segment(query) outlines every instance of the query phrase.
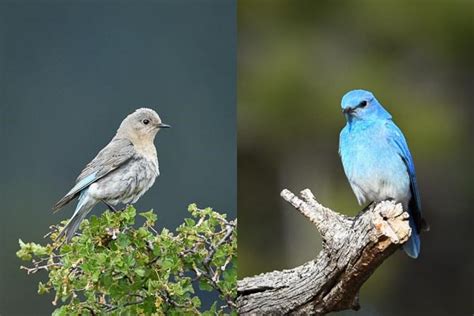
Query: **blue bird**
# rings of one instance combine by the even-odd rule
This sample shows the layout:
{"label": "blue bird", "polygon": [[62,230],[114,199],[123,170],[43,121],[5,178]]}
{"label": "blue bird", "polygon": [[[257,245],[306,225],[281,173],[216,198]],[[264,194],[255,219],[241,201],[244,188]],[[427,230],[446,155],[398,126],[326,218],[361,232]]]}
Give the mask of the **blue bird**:
{"label": "blue bird", "polygon": [[157,113],[153,109],[141,108],[127,116],[122,122],[115,135],[112,139],[82,171],[78,177],[75,186],[59,201],[54,205],[53,210],[57,211],[77,197],[79,201],[71,218],[58,236],[58,240],[66,235],[66,241],[70,241],[82,221],[95,205],[102,202],[115,212],[114,205],[121,203],[125,204],[134,203],[152,186],[159,174],[159,167],[156,149],[154,145],[154,139],[159,129],[171,127],[163,123]]}
{"label": "blue bird", "polygon": [[412,230],[411,237],[403,246],[406,253],[413,258],[417,258],[420,252],[420,231],[428,229],[428,225],[422,217],[419,191],[417,185],[414,163],[404,136],[402,132],[393,121],[391,116],[377,100],[371,92],[363,90],[354,90],[345,94],[342,99],[341,104],[347,123],[340,133],[339,152],[345,173],[360,206],[367,202],[377,202],[385,200],[392,200],[401,203],[410,216],[409,222]]}

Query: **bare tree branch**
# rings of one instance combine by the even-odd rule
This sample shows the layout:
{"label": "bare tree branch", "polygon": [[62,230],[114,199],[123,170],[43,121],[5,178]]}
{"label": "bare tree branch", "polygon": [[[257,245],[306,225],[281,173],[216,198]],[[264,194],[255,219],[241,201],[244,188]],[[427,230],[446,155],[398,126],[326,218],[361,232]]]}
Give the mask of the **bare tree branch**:
{"label": "bare tree branch", "polygon": [[318,203],[309,189],[301,191],[301,199],[286,189],[281,192],[281,196],[314,224],[323,238],[323,249],[315,259],[293,269],[266,273],[238,280],[238,290],[237,307],[240,315],[280,314],[309,315],[323,315],[330,312],[348,309],[359,310],[358,295],[360,288],[384,260],[392,254],[409,238],[411,231],[408,222],[408,214],[403,211],[401,204],[386,201],[371,205],[364,211],[354,217],[344,216],[325,207]]}

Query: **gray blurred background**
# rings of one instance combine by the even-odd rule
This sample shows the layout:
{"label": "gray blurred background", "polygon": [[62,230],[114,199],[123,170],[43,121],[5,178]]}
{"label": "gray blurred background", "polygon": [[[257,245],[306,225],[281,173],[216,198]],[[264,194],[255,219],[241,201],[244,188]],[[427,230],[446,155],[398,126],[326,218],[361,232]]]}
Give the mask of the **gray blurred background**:
{"label": "gray blurred background", "polygon": [[277,269],[290,268],[314,258],[322,246],[318,233],[312,225],[279,197],[280,190],[287,187],[296,193],[308,186],[323,205],[347,214],[355,214],[360,208],[344,175],[338,152],[339,133],[345,123],[340,107],[341,96],[349,90],[361,87],[373,91],[405,134],[415,161],[424,212],[432,230],[422,236],[421,257],[413,261],[401,251],[388,259],[364,285],[361,292],[362,311],[340,313],[346,315],[469,315],[474,312],[473,299],[473,269],[474,265],[472,191],[472,109],[474,97],[474,2],[466,0],[450,1],[346,1],[240,0],[238,5],[238,178],[239,232],[239,277]]}
{"label": "gray blurred background", "polygon": [[[187,204],[195,202],[202,207],[211,206],[235,219],[236,213],[236,119],[235,98],[236,14],[235,1],[229,0],[163,1],[0,1],[0,46],[1,176],[0,193],[2,202],[0,228],[0,315],[47,315],[53,310],[52,297],[36,295],[37,281],[46,279],[45,273],[32,277],[19,270],[21,262],[14,256],[18,248],[18,240],[44,242],[43,236],[51,225],[72,215],[74,204],[53,215],[51,206],[69,190],[79,172],[113,136],[123,118],[138,107],[151,107],[160,114],[164,122],[171,124],[174,128],[161,131],[156,138],[161,174],[154,186],[136,204],[137,210],[144,211],[154,208],[159,215],[157,226],[174,229],[187,215]],[[94,213],[103,212],[103,207],[97,206]]]}

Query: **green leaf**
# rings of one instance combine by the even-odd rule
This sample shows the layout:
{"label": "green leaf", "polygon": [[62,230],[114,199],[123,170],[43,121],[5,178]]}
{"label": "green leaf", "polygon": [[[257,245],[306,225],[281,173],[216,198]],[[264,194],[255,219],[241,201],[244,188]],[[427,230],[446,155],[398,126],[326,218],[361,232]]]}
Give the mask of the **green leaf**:
{"label": "green leaf", "polygon": [[200,279],[199,282],[199,286],[201,290],[206,291],[212,291],[213,289],[212,285],[211,284],[210,285],[208,281],[204,279]]}
{"label": "green leaf", "polygon": [[153,210],[149,210],[151,211],[145,212],[140,213],[141,216],[145,218],[148,225],[154,225],[157,219],[157,215],[155,214],[154,214]]}
{"label": "green leaf", "polygon": [[68,315],[67,308],[68,307],[66,304],[65,306],[61,306],[60,308],[54,310],[52,314],[52,316],[66,316]]}
{"label": "green leaf", "polygon": [[194,220],[189,218],[185,218],[185,220],[184,220],[187,226],[195,226],[195,222]]}
{"label": "green leaf", "polygon": [[117,239],[116,242],[117,246],[120,248],[125,248],[130,245],[130,241],[128,236],[125,234],[120,234]]}
{"label": "green leaf", "polygon": [[141,277],[143,277],[144,276],[146,272],[145,269],[141,268],[137,268],[133,270],[135,271],[134,272]]}
{"label": "green leaf", "polygon": [[41,282],[39,282],[38,287],[38,294],[42,294],[49,293],[49,287]]}

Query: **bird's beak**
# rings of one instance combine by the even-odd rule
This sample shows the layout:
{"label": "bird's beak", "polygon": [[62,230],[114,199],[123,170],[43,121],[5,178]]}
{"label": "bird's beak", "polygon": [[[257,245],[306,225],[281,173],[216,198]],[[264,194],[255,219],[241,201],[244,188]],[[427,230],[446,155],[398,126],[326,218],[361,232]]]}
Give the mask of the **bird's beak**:
{"label": "bird's beak", "polygon": [[349,107],[345,108],[344,108],[342,112],[346,115],[351,114],[354,112],[354,109]]}
{"label": "bird's beak", "polygon": [[167,124],[161,123],[159,123],[158,126],[160,128],[171,128],[171,126]]}
{"label": "bird's beak", "polygon": [[348,108],[344,108],[343,111],[342,111],[345,117],[347,122],[351,122],[353,118],[353,114],[355,111],[353,108],[347,107]]}

